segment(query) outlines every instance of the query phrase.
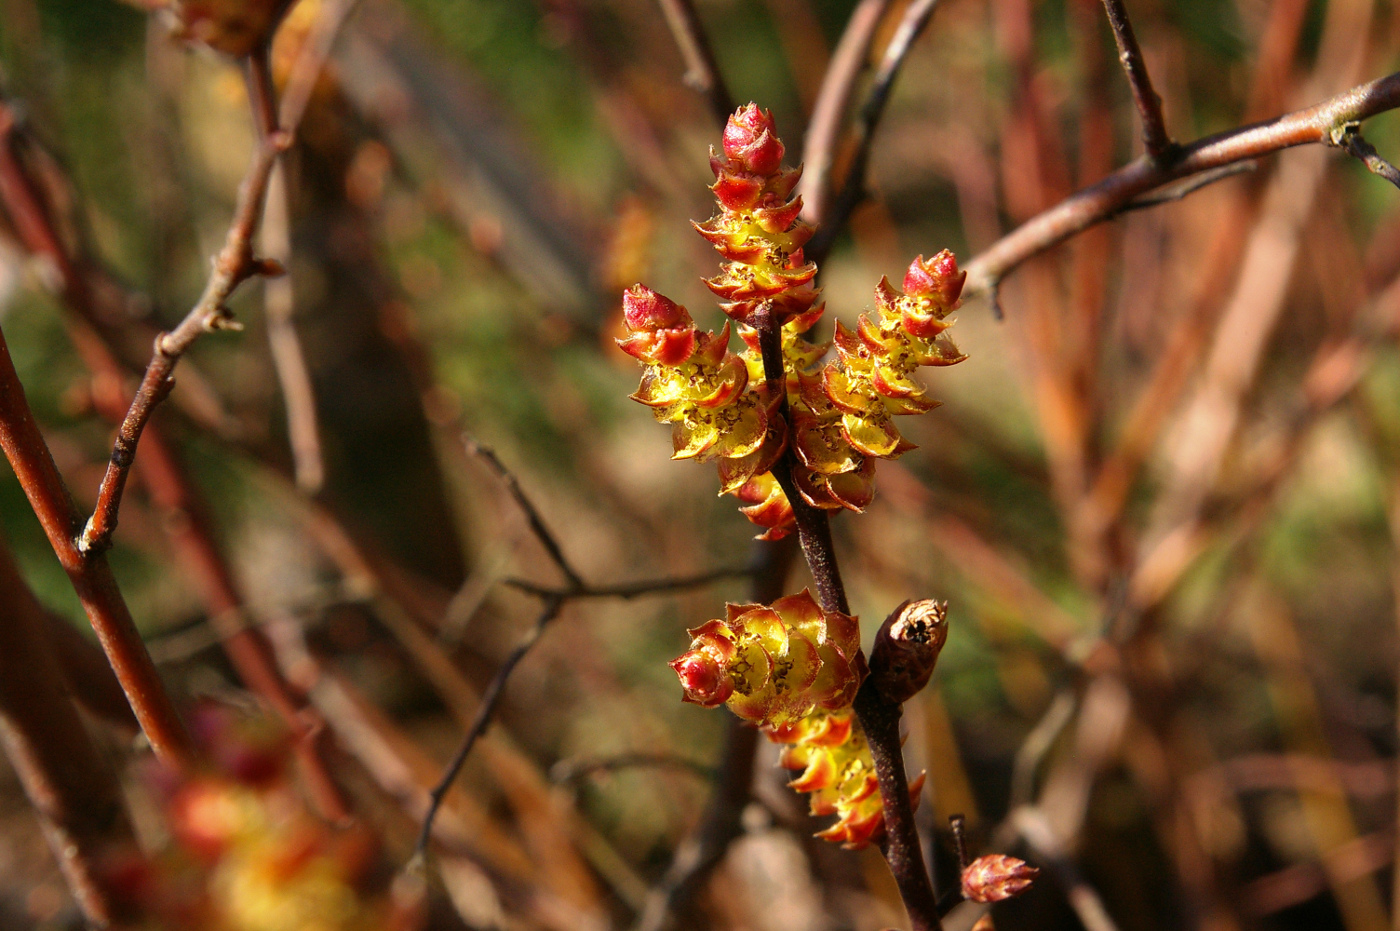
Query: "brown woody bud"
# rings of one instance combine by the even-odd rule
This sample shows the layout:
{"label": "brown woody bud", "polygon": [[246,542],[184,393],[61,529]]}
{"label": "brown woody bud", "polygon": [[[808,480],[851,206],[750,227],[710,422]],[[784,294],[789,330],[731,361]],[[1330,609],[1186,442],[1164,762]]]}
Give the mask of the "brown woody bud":
{"label": "brown woody bud", "polygon": [[947,603],[935,600],[904,602],[886,619],[877,633],[870,660],[871,677],[880,694],[891,703],[902,704],[927,685],[947,636]]}
{"label": "brown woody bud", "polygon": [[978,858],[962,872],[962,889],[964,897],[977,903],[992,903],[1018,896],[1030,887],[1039,870],[1019,859],[1005,855],[993,854]]}

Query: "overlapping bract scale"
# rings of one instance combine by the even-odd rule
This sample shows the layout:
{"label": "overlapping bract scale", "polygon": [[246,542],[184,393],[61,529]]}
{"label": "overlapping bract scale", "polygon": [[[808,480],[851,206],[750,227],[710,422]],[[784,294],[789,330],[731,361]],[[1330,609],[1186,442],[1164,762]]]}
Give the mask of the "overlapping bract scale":
{"label": "overlapping bract scale", "polygon": [[681,680],[685,701],[712,707],[726,703],[737,716],[765,728],[790,724],[819,709],[837,709],[849,706],[860,683],[858,622],[846,614],[822,611],[806,590],[780,599],[769,605],[728,605],[725,620],[712,620],[691,631],[691,649],[670,664]]}
{"label": "overlapping bract scale", "polygon": [[[769,739],[785,746],[780,761],[785,768],[801,772],[788,784],[799,792],[810,793],[810,812],[815,816],[838,815],[837,821],[816,836],[856,850],[880,840],[884,833],[883,805],[874,764],[866,739],[849,707],[835,712],[817,712],[793,724],[769,729]],[[925,777],[922,773],[909,784],[911,799],[916,807]]]}

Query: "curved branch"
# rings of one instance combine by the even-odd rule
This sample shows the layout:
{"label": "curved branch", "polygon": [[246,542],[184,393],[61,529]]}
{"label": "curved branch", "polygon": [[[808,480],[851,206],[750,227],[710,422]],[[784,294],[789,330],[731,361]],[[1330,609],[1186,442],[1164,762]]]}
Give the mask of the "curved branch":
{"label": "curved branch", "polygon": [[905,11],[884,53],[858,117],[856,150],[840,190],[826,215],[824,209],[810,211],[808,217],[823,224],[806,248],[806,257],[820,265],[856,208],[867,195],[866,178],[876,130],[882,118],[896,79],[914,43],[926,26],[938,4],[938,0],[913,0]]}
{"label": "curved branch", "polygon": [[879,24],[890,4],[890,0],[862,0],[850,16],[827,69],[808,125],[803,154],[804,172],[797,189],[804,202],[803,216],[810,224],[824,223],[831,194],[830,176],[841,135],[842,121],[860,76],[865,67],[869,50]]}
{"label": "curved branch", "polygon": [[1096,224],[1116,216],[1143,194],[1176,180],[1304,144],[1330,142],[1334,130],[1400,106],[1400,72],[1354,88],[1311,107],[1262,122],[1210,136],[1181,147],[1175,159],[1161,163],[1146,155],[1027,221],[969,262],[964,296],[987,294],[1017,266]]}

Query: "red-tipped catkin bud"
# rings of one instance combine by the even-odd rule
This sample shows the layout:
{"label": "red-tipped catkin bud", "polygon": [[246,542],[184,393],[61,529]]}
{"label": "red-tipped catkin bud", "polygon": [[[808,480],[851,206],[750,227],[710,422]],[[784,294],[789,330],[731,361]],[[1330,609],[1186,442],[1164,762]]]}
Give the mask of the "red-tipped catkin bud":
{"label": "red-tipped catkin bud", "polygon": [[962,872],[962,888],[964,896],[969,900],[980,903],[993,903],[1020,895],[1030,887],[1039,870],[1019,859],[1005,855],[993,854],[978,858]]}
{"label": "red-tipped catkin bud", "polygon": [[958,301],[966,278],[966,272],[960,272],[954,254],[948,250],[944,250],[925,262],[922,255],[917,257],[907,271],[903,281],[903,289],[910,297],[935,298],[950,310]]}
{"label": "red-tipped catkin bud", "polygon": [[624,292],[623,301],[624,321],[629,331],[627,338],[616,341],[621,349],[644,363],[666,367],[678,366],[691,359],[699,345],[696,329],[687,310],[664,296],[641,285],[636,285]]}
{"label": "red-tipped catkin bud", "polygon": [[677,674],[684,691],[683,700],[706,707],[716,707],[728,699],[733,692],[734,688],[726,667],[722,666],[714,657],[699,651],[691,651],[669,663]]}
{"label": "red-tipped catkin bud", "polygon": [[888,617],[877,633],[871,654],[870,665],[872,681],[882,696],[893,704],[903,704],[927,685],[947,636],[947,603],[933,600],[906,601]]}
{"label": "red-tipped catkin bud", "polygon": [[770,112],[761,109],[751,102],[731,115],[723,132],[722,147],[725,155],[741,164],[745,169],[756,174],[766,175],[774,173],[779,169],[785,150],[777,135],[775,125]]}
{"label": "red-tipped catkin bud", "polygon": [[623,301],[624,319],[629,329],[636,331],[649,331],[690,326],[693,322],[687,310],[668,298],[638,283],[624,292]]}

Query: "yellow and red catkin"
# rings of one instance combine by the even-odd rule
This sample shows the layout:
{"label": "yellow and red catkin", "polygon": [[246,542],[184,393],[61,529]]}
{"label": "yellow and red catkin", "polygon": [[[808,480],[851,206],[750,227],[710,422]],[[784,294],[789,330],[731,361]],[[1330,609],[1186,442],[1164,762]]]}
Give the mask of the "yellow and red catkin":
{"label": "yellow and red catkin", "polygon": [[[686,701],[712,708],[725,703],[737,716],[764,729],[769,739],[784,746],[782,766],[801,771],[790,785],[809,795],[813,815],[837,815],[837,822],[817,836],[858,849],[883,836],[883,808],[871,753],[850,707],[865,675],[857,619],[842,613],[824,611],[806,590],[768,605],[728,605],[725,620],[714,619],[691,631],[691,648],[671,663],[681,682]],[[910,787],[916,803],[922,775]]]}
{"label": "yellow and red catkin", "polygon": [[[904,277],[902,294],[883,279],[876,289],[877,320],[863,315],[855,333],[836,324],[836,360],[820,366],[832,344],[810,342],[805,336],[824,314],[813,281],[818,270],[802,251],[814,230],[798,218],[803,203],[793,192],[802,169],[783,169],[784,148],[770,114],[751,104],[734,113],[725,128],[720,151],[710,154],[718,213],[695,227],[724,258],[719,274],[706,280],[749,348],[740,356],[748,377],[740,379],[734,360],[720,349],[728,334],[696,336],[688,314],[655,292],[635,287],[623,298],[630,335],[621,345],[649,366],[635,398],[656,408],[659,419],[675,424],[676,458],[719,459],[721,493],[733,493],[742,501],[741,511],[772,540],[788,534],[794,522],[790,503],[769,470],[791,442],[793,484],[808,504],[826,510],[863,510],[873,498],[875,460],[895,457],[914,447],[902,438],[891,417],[925,412],[936,405],[910,377],[919,366],[953,364],[964,358],[943,334],[958,303],[964,277],[950,251],[915,260]],[[756,327],[766,324],[780,327],[783,377],[769,392]]]}
{"label": "yellow and red catkin", "polygon": [[749,372],[743,360],[728,351],[728,324],[719,334],[698,332],[686,309],[654,291],[637,284],[624,294],[624,320],[630,335],[616,342],[623,350],[638,359],[645,367],[641,383],[632,398],[650,407],[659,421],[672,424],[674,455],[676,459],[693,458],[699,461],[744,459],[758,452],[769,430],[770,416],[761,391],[749,391]]}

